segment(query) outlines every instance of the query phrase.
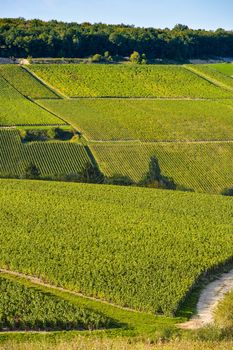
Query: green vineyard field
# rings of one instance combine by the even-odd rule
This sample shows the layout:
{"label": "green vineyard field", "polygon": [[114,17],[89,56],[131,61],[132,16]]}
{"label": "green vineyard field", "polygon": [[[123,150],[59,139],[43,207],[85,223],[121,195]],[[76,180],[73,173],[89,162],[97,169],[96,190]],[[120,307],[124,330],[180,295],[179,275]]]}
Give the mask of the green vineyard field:
{"label": "green vineyard field", "polygon": [[101,314],[83,308],[73,304],[50,293],[41,291],[37,288],[30,287],[17,280],[12,279],[0,274],[0,292],[2,296],[0,303],[0,330],[63,330],[76,329],[80,330],[89,329],[96,329],[108,326],[109,320]]}
{"label": "green vineyard field", "polygon": [[90,147],[102,171],[108,176],[112,176],[116,174],[127,176],[136,182],[140,181],[148,170],[150,156],[156,156],[159,162],[162,172],[165,176],[172,177],[177,185],[181,188],[193,190],[199,192],[220,193],[226,188],[232,187],[233,183],[233,142],[226,143],[220,142],[214,143],[159,143],[155,144],[128,143],[104,143],[91,143]]}
{"label": "green vineyard field", "polygon": [[24,169],[29,162],[33,162],[39,169],[42,176],[55,175],[61,175],[79,172],[90,160],[85,148],[81,145],[68,142],[49,141],[49,142],[41,141],[43,142],[31,142],[22,144],[21,139],[17,130],[12,130],[0,129],[0,146],[1,152],[0,167],[0,175],[15,175],[19,176],[23,174]]}
{"label": "green vineyard field", "polygon": [[57,118],[53,115],[40,107],[26,98],[22,95],[8,83],[7,83],[5,79],[0,76],[0,126],[3,125],[39,124],[64,124],[64,122]]}
{"label": "green vineyard field", "polygon": [[80,99],[76,100],[44,100],[39,103],[55,113],[82,132],[89,140],[149,140],[153,141],[202,140],[232,140],[233,130],[233,112],[232,105],[228,107],[228,99],[224,102],[216,101],[198,101],[150,100],[128,99]]}
{"label": "green vineyard field", "polygon": [[150,65],[143,66],[133,65],[69,65],[65,64],[61,65],[54,64],[52,65],[31,65],[30,70],[43,80],[69,97],[143,97],[162,97],[211,98],[222,98],[233,97],[232,91],[226,91],[214,85],[197,75],[180,66]]}
{"label": "green vineyard field", "polygon": [[0,240],[1,250],[0,265],[9,269],[40,277],[51,283],[119,304],[137,309],[168,314],[176,311],[192,286],[196,283],[201,274],[224,262],[232,256],[233,243],[232,238],[233,212],[233,200],[227,197],[211,195],[137,188],[132,188],[39,181],[6,180],[2,179],[0,183],[0,221],[1,225]]}
{"label": "green vineyard field", "polygon": [[58,98],[58,96],[47,87],[40,82],[36,79],[27,71],[21,67],[13,65],[0,65],[0,75],[4,78],[17,90],[23,95],[33,99],[48,98]]}
{"label": "green vineyard field", "polygon": [[226,64],[211,64],[211,68],[212,67],[221,73],[222,73],[231,77],[233,76],[233,64],[229,64],[225,63]]}
{"label": "green vineyard field", "polygon": [[221,87],[222,88],[229,91],[233,91],[233,79],[227,75],[223,74],[217,70],[211,65],[187,65],[186,67],[197,74],[213,83],[214,84]]}

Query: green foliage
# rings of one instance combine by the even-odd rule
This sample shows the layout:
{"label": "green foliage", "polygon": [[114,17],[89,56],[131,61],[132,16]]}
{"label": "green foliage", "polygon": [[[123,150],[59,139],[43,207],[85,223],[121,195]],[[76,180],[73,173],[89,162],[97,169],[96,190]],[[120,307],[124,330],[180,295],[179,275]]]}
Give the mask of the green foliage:
{"label": "green foliage", "polygon": [[105,181],[106,184],[114,185],[127,186],[133,185],[135,183],[127,176],[126,176],[119,174],[114,174],[113,176],[109,177],[106,178]]}
{"label": "green foliage", "polygon": [[54,128],[38,129],[40,128],[30,129],[21,129],[20,132],[20,136],[23,142],[27,142],[53,140],[71,140],[74,135],[75,131],[71,129],[69,130],[58,128],[52,127]]}
{"label": "green foliage", "polygon": [[130,56],[130,61],[133,63],[141,63],[141,55],[136,51],[134,51]]}
{"label": "green foliage", "polygon": [[0,292],[1,296],[0,301],[0,330],[59,330],[82,329],[87,329],[91,330],[109,326],[110,320],[98,313],[75,305],[52,294],[45,293],[39,290],[25,286],[21,283],[2,277],[0,277]]}
{"label": "green foliage", "polygon": [[15,65],[0,65],[0,75],[4,78],[18,91],[25,96],[35,99],[46,98],[58,98],[58,96],[47,87],[40,82],[31,75],[27,70]]}
{"label": "green foliage", "polygon": [[44,100],[42,105],[51,110],[82,132],[89,140],[120,140],[165,141],[224,140],[232,140],[233,130],[233,106],[231,102],[209,101],[176,101],[172,100],[110,99],[79,99],[77,100]]}
{"label": "green foliage", "polygon": [[94,54],[96,55],[93,55],[91,59],[92,61],[92,62],[96,63],[100,63],[103,59],[102,55],[98,54]]}
{"label": "green foliage", "polygon": [[223,195],[228,196],[233,196],[233,188],[228,188],[230,189],[224,189],[222,192]]}
{"label": "green foliage", "polygon": [[78,65],[66,64],[60,65],[56,64],[50,65],[40,65],[36,64],[30,66],[30,70],[45,81],[69,97],[106,97],[110,96],[121,97],[169,97],[212,98],[222,98],[233,97],[233,92],[224,90],[220,88],[181,66],[171,65]]}
{"label": "green foliage", "polygon": [[64,122],[54,116],[34,103],[30,101],[22,95],[9,84],[7,83],[5,79],[0,76],[0,125],[10,125],[33,124],[63,124]]}
{"label": "green foliage", "polygon": [[233,329],[233,292],[228,292],[224,297],[218,304],[214,311],[214,319],[215,323],[218,327],[227,329],[231,330],[232,333]]}
{"label": "green foliage", "polygon": [[36,165],[31,162],[27,165],[26,165],[23,175],[25,178],[30,179],[37,179],[39,178],[41,174],[40,170],[36,167]]}
{"label": "green foliage", "polygon": [[[42,141],[23,143],[21,141],[19,133],[17,130],[10,130],[0,129],[0,147],[1,151],[0,164],[0,173],[2,177],[5,174],[18,176],[22,176],[25,172],[25,162],[27,165],[30,161],[39,168],[42,176],[59,175],[73,173],[79,173],[90,160],[85,148],[81,145],[75,143],[54,141]],[[34,136],[39,134],[37,133],[33,133]],[[30,129],[29,131],[30,135],[32,135]]]}
{"label": "green foliage", "polygon": [[149,169],[142,180],[140,181],[140,185],[143,186],[153,188],[169,189],[174,190],[176,189],[176,186],[173,180],[163,175],[162,175],[158,160],[155,155],[150,158],[149,165]]}
{"label": "green foliage", "polygon": [[91,150],[101,169],[106,176],[110,177],[117,173],[130,178],[135,182],[139,182],[148,170],[148,165],[150,157],[155,154],[158,159],[162,173],[169,177],[173,178],[178,188],[183,189],[192,189],[199,192],[221,193],[226,188],[231,188],[233,181],[233,143],[229,142],[197,143],[148,143],[124,142],[120,143],[109,142],[101,143],[97,142],[90,145]]}
{"label": "green foliage", "polygon": [[0,221],[1,225],[0,238],[1,249],[0,266],[32,275],[37,275],[49,282],[94,296],[137,309],[168,314],[175,313],[188,292],[202,274],[232,257],[233,242],[231,233],[233,223],[232,218],[233,201],[226,197],[171,191],[159,191],[140,188],[93,185],[19,180],[0,180]]}
{"label": "green foliage", "polygon": [[81,24],[77,23],[66,23],[54,20],[50,21],[35,20],[26,20],[22,18],[3,18],[0,22],[1,44],[3,48],[1,54],[7,57],[13,56],[18,57],[26,57],[30,56],[37,57],[88,57],[98,52],[102,54],[106,51],[111,51],[112,55],[120,55],[127,58],[135,47],[140,52],[144,52],[150,58],[158,58],[186,60],[191,58],[222,57],[232,57],[232,31],[227,31],[220,29],[215,31],[199,30],[194,30],[185,25],[179,24],[172,29],[142,28],[124,24],[118,25],[109,25],[101,23],[96,24],[85,23]]}
{"label": "green foliage", "polygon": [[214,84],[224,89],[229,91],[233,91],[233,80],[232,78],[221,73],[217,70],[211,65],[202,65],[198,64],[200,65],[187,65],[186,67],[208,80]]}
{"label": "green foliage", "polygon": [[101,183],[104,181],[104,177],[97,166],[97,165],[87,162],[81,170],[78,175],[80,180],[79,182],[88,183]]}
{"label": "green foliage", "polygon": [[222,73],[228,76],[232,77],[233,75],[233,64],[230,64],[224,63],[222,64],[212,64],[211,67],[212,67],[221,73]]}

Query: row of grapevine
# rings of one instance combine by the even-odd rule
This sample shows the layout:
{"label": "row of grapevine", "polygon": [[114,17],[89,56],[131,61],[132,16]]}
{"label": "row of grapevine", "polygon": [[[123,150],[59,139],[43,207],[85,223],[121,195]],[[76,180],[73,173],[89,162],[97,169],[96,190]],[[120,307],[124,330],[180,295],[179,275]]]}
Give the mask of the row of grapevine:
{"label": "row of grapevine", "polygon": [[54,64],[52,65],[31,65],[30,70],[43,80],[69,97],[161,97],[204,98],[224,98],[233,97],[232,91],[226,91],[212,84],[206,80],[180,66],[170,65],[148,65],[144,66],[130,65],[74,65],[64,64],[62,65]]}
{"label": "row of grapevine", "polygon": [[28,71],[21,67],[16,65],[0,65],[0,75],[8,82],[18,91],[23,95],[33,99],[48,98],[58,98],[58,96],[48,88],[31,75]]}
{"label": "row of grapevine", "polygon": [[149,161],[150,157],[154,155],[157,157],[163,174],[173,178],[176,184],[182,188],[190,189],[199,192],[220,193],[226,188],[232,187],[233,183],[233,142],[214,142],[212,143],[144,143],[91,143],[90,146],[92,151],[102,170],[106,175],[111,176],[115,174],[119,174],[127,176],[137,182],[142,179],[148,169]]}
{"label": "row of grapevine", "polygon": [[214,84],[224,89],[229,91],[233,91],[233,79],[227,75],[223,74],[210,65],[186,65],[185,67],[191,71],[195,73],[208,80]]}
{"label": "row of grapevine", "polygon": [[36,104],[32,102],[26,98],[15,89],[0,75],[0,125],[9,125],[32,124],[63,124],[65,123],[44,109],[43,109]]}
{"label": "row of grapevine", "polygon": [[233,130],[233,110],[230,100],[217,101],[175,100],[105,99],[79,99],[75,100],[43,100],[42,105],[52,111],[82,132],[90,140],[124,140],[128,139],[133,140],[170,141],[211,140],[232,140]]}
{"label": "row of grapevine", "polygon": [[1,250],[0,266],[23,272],[30,275],[37,275],[51,283],[119,304],[141,310],[156,312],[172,313],[177,309],[189,290],[194,285],[201,274],[232,257],[233,243],[232,238],[233,212],[233,200],[227,197],[193,193],[121,187],[25,180],[2,180],[0,182],[0,222],[1,226],[0,237]]}
{"label": "row of grapevine", "polygon": [[105,327],[109,325],[109,320],[104,316],[95,312],[83,308],[69,302],[56,296],[25,285],[21,282],[16,280],[10,279],[4,276],[0,275],[0,292],[1,296],[0,303],[0,330],[48,330],[91,329],[96,329]]}
{"label": "row of grapevine", "polygon": [[53,142],[37,142],[22,144],[18,131],[14,130],[0,129],[0,146],[1,150],[0,169],[0,174],[5,175],[20,175],[23,173],[26,166],[29,162],[33,162],[39,169],[43,176],[50,175],[59,175],[79,172],[90,160],[85,148],[81,145],[73,143],[52,141]]}

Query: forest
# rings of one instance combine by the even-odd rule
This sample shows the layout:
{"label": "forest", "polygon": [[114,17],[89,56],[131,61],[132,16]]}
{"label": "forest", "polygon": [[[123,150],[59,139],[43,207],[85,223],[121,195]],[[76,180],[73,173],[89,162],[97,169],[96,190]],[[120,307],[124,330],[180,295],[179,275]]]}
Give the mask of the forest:
{"label": "forest", "polygon": [[37,19],[27,20],[21,18],[4,18],[0,19],[0,57],[26,57],[30,56],[35,57],[87,57],[98,53],[102,55],[107,52],[116,59],[120,57],[129,57],[134,50],[141,54],[145,54],[148,59],[163,59],[183,61],[193,58],[233,57],[233,31],[227,31],[221,28],[214,31],[209,31],[202,29],[194,30],[185,25],[178,24],[172,29],[141,28],[130,25],[110,25],[99,23],[94,24],[88,23],[68,23],[52,20],[47,22]]}

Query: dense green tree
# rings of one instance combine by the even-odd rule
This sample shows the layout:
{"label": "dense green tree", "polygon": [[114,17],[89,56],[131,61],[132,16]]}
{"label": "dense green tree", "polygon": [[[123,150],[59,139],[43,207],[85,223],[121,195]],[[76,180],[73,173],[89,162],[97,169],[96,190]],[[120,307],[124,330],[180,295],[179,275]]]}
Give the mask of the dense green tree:
{"label": "dense green tree", "polygon": [[228,189],[223,190],[222,194],[226,196],[233,196],[233,187]]}
{"label": "dense green tree", "polygon": [[133,63],[137,63],[137,64],[141,62],[141,55],[136,51],[134,51],[130,56],[130,61]]}
{"label": "dense green tree", "polygon": [[41,173],[40,174],[40,170],[39,170],[36,165],[31,162],[25,167],[25,178],[30,179],[37,179],[39,178]]}
{"label": "dense green tree", "polygon": [[172,179],[165,176],[161,173],[161,171],[158,160],[155,155],[150,158],[149,167],[149,169],[142,180],[140,181],[139,185],[152,188],[170,189],[175,190],[176,186],[173,180]]}
{"label": "dense green tree", "polygon": [[110,56],[118,56],[129,57],[135,50],[141,54],[144,53],[149,60],[157,58],[167,58],[177,60],[186,60],[190,58],[233,57],[233,32],[220,28],[215,31],[208,31],[200,29],[196,30],[192,30],[187,26],[179,24],[172,29],[141,28],[127,25],[108,25],[100,23],[96,24],[84,23],[80,24],[76,23],[67,23],[56,21],[43,22],[42,20],[26,20],[22,18],[4,18],[0,20],[0,56],[5,57],[26,57],[30,56],[35,57],[82,57],[93,56],[97,51],[102,57],[107,50]]}

